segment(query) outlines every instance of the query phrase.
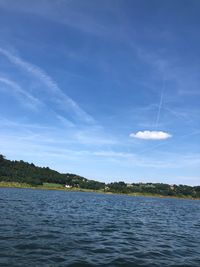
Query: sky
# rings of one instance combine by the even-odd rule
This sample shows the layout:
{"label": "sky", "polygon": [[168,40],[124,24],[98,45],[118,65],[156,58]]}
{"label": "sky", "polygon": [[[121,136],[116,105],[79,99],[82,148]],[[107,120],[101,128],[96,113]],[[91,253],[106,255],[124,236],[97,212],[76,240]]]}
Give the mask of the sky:
{"label": "sky", "polygon": [[13,160],[24,160],[40,166],[47,166],[64,173],[68,172],[105,182],[117,181],[134,182],[156,182],[176,184],[200,185],[200,37],[199,33],[200,23],[200,2],[196,0],[170,0],[166,1],[150,0],[37,0],[33,1],[19,0],[0,0],[0,153]]}

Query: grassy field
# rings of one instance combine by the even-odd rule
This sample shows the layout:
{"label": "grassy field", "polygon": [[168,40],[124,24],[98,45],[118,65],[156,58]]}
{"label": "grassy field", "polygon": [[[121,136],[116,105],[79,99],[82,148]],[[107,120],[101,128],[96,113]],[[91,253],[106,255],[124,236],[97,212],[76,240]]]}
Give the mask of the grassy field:
{"label": "grassy field", "polygon": [[[0,182],[0,189],[1,187],[18,188],[27,188],[34,189],[53,190],[71,191],[84,192],[93,192],[103,194],[116,194],[120,195],[137,196],[150,197],[169,198],[189,199],[194,199],[194,198],[190,197],[182,196],[165,196],[157,194],[141,193],[129,193],[131,194],[115,193],[111,192],[102,190],[95,190],[76,188],[65,188],[63,185],[54,183],[43,183],[43,185],[37,186],[33,186],[29,184],[24,183],[12,182]],[[200,200],[197,198],[195,198],[196,200]]]}
{"label": "grassy field", "polygon": [[41,189],[64,189],[62,190],[66,189],[61,185],[59,184],[47,183],[42,184],[44,185],[37,186],[33,186],[29,184],[25,183],[11,182],[0,182],[0,187],[7,187],[20,188],[24,188]]}
{"label": "grassy field", "polygon": [[59,188],[64,189],[64,186],[60,184],[52,183],[43,183],[43,187],[52,188]]}
{"label": "grassy field", "polygon": [[22,188],[31,188],[33,187],[29,184],[24,183],[12,182],[0,182],[0,187],[7,187]]}
{"label": "grassy field", "polygon": [[32,186],[32,185],[26,183],[10,182],[0,182],[0,187],[20,188],[25,188],[38,189],[55,190],[72,191],[89,192],[95,192],[104,193],[104,191],[100,190],[94,191],[96,190],[84,189],[74,187],[70,188],[65,188],[63,185],[54,183],[43,183],[43,185],[36,186]]}

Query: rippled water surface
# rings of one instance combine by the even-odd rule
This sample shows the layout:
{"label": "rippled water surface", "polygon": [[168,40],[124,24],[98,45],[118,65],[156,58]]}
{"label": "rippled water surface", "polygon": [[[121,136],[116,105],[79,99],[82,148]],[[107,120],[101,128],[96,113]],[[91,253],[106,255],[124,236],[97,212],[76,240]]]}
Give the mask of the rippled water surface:
{"label": "rippled water surface", "polygon": [[107,195],[91,193],[22,189],[0,188],[0,266],[78,266],[82,267],[89,266],[149,266],[183,266],[200,267],[200,201],[135,197],[116,195]]}

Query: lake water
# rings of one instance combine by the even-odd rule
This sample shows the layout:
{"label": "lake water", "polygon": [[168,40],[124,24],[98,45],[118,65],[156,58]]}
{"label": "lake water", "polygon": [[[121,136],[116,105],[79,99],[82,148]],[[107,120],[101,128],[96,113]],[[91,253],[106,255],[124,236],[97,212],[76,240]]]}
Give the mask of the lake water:
{"label": "lake water", "polygon": [[183,266],[200,267],[200,201],[135,197],[116,195],[109,195],[89,193],[56,191],[6,188],[0,188],[0,266],[24,266],[72,266],[76,267],[97,266],[145,266],[150,267]]}

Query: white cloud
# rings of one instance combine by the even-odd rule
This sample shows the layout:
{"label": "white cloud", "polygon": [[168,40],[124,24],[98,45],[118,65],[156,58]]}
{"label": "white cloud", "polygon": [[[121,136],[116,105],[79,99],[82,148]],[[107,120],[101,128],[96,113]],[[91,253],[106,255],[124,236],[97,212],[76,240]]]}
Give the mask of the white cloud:
{"label": "white cloud", "polygon": [[130,137],[135,138],[149,140],[162,140],[167,139],[171,137],[172,137],[172,135],[168,133],[161,131],[150,131],[147,130],[143,131],[139,131],[136,133],[132,133],[131,132]]}

